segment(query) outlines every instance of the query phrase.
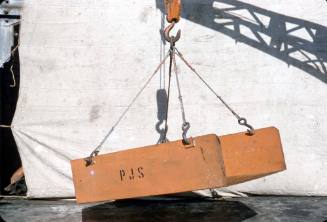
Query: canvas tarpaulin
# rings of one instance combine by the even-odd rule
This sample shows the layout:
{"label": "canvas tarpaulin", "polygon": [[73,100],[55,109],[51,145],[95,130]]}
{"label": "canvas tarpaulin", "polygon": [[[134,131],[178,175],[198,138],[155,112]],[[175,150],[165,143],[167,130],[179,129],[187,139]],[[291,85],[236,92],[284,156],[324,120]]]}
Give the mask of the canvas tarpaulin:
{"label": "canvas tarpaulin", "polygon": [[[160,31],[164,26],[161,3],[150,0],[135,1],[101,0],[93,1],[61,0],[45,1],[25,0],[22,17],[20,43],[21,67],[21,83],[19,100],[12,127],[24,167],[29,197],[74,197],[70,160],[85,157],[102,141],[169,48],[162,40]],[[326,195],[327,172],[326,151],[327,126],[326,47],[323,37],[326,33],[326,2],[308,1],[230,1],[230,7],[240,7],[232,14],[239,16],[227,18],[235,27],[222,26],[223,17],[220,12],[229,5],[224,1],[184,1],[182,19],[178,25],[182,30],[182,38],[176,45],[222,96],[257,128],[273,125],[280,128],[288,171],[230,188],[226,191],[271,194]],[[103,153],[157,143],[163,126],[162,105],[158,93],[167,83],[165,78],[166,64],[103,144]],[[189,136],[210,133],[221,135],[244,130],[230,114],[184,66],[179,63],[180,78],[187,117],[192,124]],[[173,140],[181,137],[181,118],[175,84],[173,80],[169,119],[168,139]],[[310,52],[296,49],[302,45],[295,45],[302,39],[306,40]],[[294,56],[278,53],[288,45],[292,45]],[[261,20],[259,35],[250,28]],[[294,27],[302,33],[287,33]],[[253,13],[258,17],[247,24],[248,18],[253,18]],[[235,35],[236,27],[241,27]],[[289,42],[284,41],[293,36]]]}

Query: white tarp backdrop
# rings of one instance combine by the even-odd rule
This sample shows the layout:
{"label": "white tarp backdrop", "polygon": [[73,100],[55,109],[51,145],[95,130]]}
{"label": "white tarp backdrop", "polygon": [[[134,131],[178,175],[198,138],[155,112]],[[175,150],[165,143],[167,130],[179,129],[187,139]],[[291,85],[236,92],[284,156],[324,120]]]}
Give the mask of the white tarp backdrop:
{"label": "white tarp backdrop", "polygon": [[[20,47],[21,63],[21,86],[18,104],[12,127],[22,160],[30,197],[63,197],[74,196],[69,159],[86,157],[100,143],[168,49],[168,45],[163,44],[159,31],[164,25],[161,0],[122,1],[118,0],[54,0],[50,1],[26,0],[22,16]],[[182,31],[182,37],[176,45],[184,55],[225,99],[256,128],[274,125],[280,129],[288,169],[284,172],[229,188],[226,190],[264,194],[327,195],[327,48],[327,5],[325,1],[309,0],[304,1],[256,0],[239,1],[231,0],[183,0],[183,17],[178,26]],[[162,115],[157,114],[162,102],[157,102],[157,90],[165,86],[164,72],[167,65],[160,72],[105,142],[102,153],[157,143],[159,136],[155,125],[162,125]],[[191,123],[190,135],[213,133],[220,135],[246,130],[237,124],[236,120],[179,60],[180,77],[187,118]],[[181,119],[175,82],[173,80],[169,118],[169,140],[175,140],[181,137]]]}

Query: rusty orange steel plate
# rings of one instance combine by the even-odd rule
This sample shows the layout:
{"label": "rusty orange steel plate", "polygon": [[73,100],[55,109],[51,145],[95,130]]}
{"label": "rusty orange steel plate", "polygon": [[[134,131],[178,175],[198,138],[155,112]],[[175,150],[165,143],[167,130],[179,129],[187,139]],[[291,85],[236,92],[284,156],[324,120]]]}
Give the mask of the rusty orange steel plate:
{"label": "rusty orange steel plate", "polygon": [[93,165],[87,166],[84,158],[71,161],[76,197],[78,203],[92,202],[158,195],[221,187],[243,182],[281,171],[286,169],[279,132],[276,128],[270,127],[256,130],[254,136],[248,136],[245,132],[217,137],[215,134],[206,135],[193,138],[191,145],[185,146],[181,140],[155,145],[132,149],[96,156]]}

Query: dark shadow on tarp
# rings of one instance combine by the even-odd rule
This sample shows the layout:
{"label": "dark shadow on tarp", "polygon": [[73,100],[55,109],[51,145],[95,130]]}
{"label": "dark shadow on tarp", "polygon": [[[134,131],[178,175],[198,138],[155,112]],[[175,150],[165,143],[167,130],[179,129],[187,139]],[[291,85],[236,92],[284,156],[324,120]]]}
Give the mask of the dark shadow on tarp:
{"label": "dark shadow on tarp", "polygon": [[[18,97],[19,92],[20,78],[20,69],[19,54],[18,49],[6,64],[4,64],[3,68],[0,68],[0,124],[7,125],[11,125],[12,120],[16,109],[16,105]],[[10,179],[12,175],[21,165],[21,160],[19,155],[17,146],[10,128],[0,128],[0,194],[8,195],[8,192],[4,191],[5,187],[10,184]],[[18,34],[14,39],[14,45],[12,49],[18,44]],[[19,25],[14,27],[14,32],[19,34]],[[12,75],[14,75],[16,84],[15,87]]]}
{"label": "dark shadow on tarp", "polygon": [[[225,35],[233,39],[237,42],[241,42],[268,54],[283,61],[289,65],[296,67],[310,74],[323,82],[327,83],[327,27],[315,23],[273,12],[241,1],[233,0],[182,0],[182,17],[193,22],[212,29]],[[165,11],[161,0],[156,0],[157,6],[160,10]],[[234,64],[237,65],[237,60]]]}
{"label": "dark shadow on tarp", "polygon": [[0,217],[0,222],[6,222],[1,216]]}
{"label": "dark shadow on tarp", "polygon": [[156,91],[157,110],[157,118],[158,120],[155,126],[155,128],[159,135],[159,138],[157,142],[158,143],[165,140],[165,131],[164,126],[166,115],[166,110],[167,102],[168,98],[167,93],[165,89],[160,89]]}
{"label": "dark shadow on tarp", "polygon": [[235,222],[239,222],[255,216],[257,213],[242,203],[237,201],[217,201],[198,199],[193,199],[188,198],[184,199],[160,200],[137,200],[135,199],[102,204],[82,209],[82,222],[107,221],[116,222],[134,222],[147,221],[145,222],[154,221],[159,222],[163,221],[166,222],[185,221],[218,222],[222,221]]}

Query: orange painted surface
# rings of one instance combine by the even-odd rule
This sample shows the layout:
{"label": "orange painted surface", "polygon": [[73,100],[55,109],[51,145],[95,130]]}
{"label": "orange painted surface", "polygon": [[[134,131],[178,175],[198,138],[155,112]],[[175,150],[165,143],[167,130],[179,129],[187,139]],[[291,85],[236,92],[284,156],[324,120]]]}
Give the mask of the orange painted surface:
{"label": "orange painted surface", "polygon": [[201,136],[193,138],[193,146],[184,146],[181,140],[157,145],[153,145],[96,156],[94,165],[86,166],[84,159],[71,160],[76,197],[78,203],[102,201],[183,192],[209,188],[216,188],[242,182],[286,169],[279,134],[276,128],[271,127],[257,130],[255,135],[251,136],[241,133],[218,137],[213,134]]}
{"label": "orange painted surface", "polygon": [[181,4],[181,0],[164,0],[167,13],[167,21],[170,23],[174,21],[174,22],[178,22],[180,20]]}
{"label": "orange painted surface", "polygon": [[219,137],[222,150],[225,169],[225,173],[227,180],[227,185],[234,184],[261,177],[270,174],[278,172],[286,169],[283,151],[279,131],[274,127],[269,127],[256,130],[254,136],[249,136],[244,133],[239,133],[221,136]]}

